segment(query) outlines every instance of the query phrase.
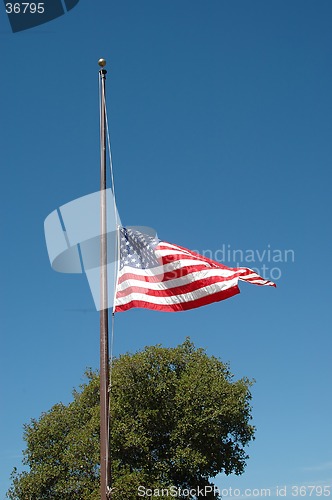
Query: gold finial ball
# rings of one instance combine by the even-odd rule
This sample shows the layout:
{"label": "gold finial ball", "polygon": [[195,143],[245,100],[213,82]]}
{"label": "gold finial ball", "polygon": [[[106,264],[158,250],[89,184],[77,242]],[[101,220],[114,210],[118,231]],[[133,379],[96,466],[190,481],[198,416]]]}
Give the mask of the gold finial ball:
{"label": "gold finial ball", "polygon": [[101,68],[102,66],[102,68],[106,66],[106,60],[102,58],[100,59],[99,59],[98,63]]}

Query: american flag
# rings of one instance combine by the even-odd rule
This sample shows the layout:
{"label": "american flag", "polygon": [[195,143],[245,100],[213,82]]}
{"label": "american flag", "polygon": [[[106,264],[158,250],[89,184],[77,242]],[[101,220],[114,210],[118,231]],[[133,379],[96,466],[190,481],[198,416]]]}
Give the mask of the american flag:
{"label": "american flag", "polygon": [[135,307],[145,308],[168,312],[183,311],[223,300],[239,293],[238,280],[246,281],[253,284],[275,286],[273,282],[264,279],[249,268],[231,268],[207,258],[180,246],[161,241],[155,236],[150,236],[134,229],[128,228],[119,228],[120,244],[120,261],[114,309],[115,312],[125,311]]}

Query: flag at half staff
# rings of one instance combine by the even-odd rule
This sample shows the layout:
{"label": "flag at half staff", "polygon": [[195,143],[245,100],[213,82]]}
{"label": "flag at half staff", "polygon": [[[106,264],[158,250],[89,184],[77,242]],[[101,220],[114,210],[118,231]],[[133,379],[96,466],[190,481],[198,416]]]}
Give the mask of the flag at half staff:
{"label": "flag at half staff", "polygon": [[264,279],[249,268],[231,268],[207,258],[180,246],[161,241],[156,237],[150,236],[129,228],[119,228],[120,247],[119,270],[115,298],[114,311],[118,312],[137,307],[169,312],[183,311],[223,300],[239,293],[238,280],[244,281],[258,285],[277,286],[272,282]]}

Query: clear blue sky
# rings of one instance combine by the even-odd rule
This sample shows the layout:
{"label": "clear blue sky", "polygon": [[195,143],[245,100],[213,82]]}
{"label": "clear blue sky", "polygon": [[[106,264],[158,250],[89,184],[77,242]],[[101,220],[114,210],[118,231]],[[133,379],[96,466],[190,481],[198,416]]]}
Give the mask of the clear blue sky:
{"label": "clear blue sky", "polygon": [[[108,62],[107,88],[110,126],[119,211],[124,224],[153,226],[164,240],[201,251],[221,252],[222,248],[255,252],[255,262],[241,262],[255,268],[277,268],[277,289],[241,285],[242,293],[232,299],[185,313],[162,313],[136,309],[116,316],[115,355],[157,343],[173,347],[190,335],[196,345],[230,363],[235,376],[257,379],[253,391],[253,421],[257,428],[256,439],[248,449],[250,459],[243,477],[216,478],[220,488],[272,488],[286,485],[291,499],[290,485],[331,485],[332,454],[331,421],[331,219],[332,3],[328,0],[241,0],[155,0],[104,2],[81,1],[71,12],[40,27],[12,34],[3,6],[0,13],[1,227],[1,402],[0,499],[4,498],[12,468],[20,465],[23,447],[22,426],[59,401],[70,402],[72,389],[80,384],[86,367],[99,368],[99,320],[84,276],[59,274],[50,269],[42,226],[47,215],[62,204],[99,189],[98,58],[105,57]],[[281,262],[271,262],[267,250],[280,256]]]}

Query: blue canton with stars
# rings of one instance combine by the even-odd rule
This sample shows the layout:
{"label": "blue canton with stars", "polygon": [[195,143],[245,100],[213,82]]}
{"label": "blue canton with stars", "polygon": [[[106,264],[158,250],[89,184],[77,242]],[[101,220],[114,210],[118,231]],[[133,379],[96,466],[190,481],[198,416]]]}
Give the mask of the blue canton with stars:
{"label": "blue canton with stars", "polygon": [[119,228],[120,236],[120,272],[124,266],[129,266],[135,269],[149,269],[161,265],[161,263],[156,256],[154,251],[160,240],[155,236],[151,236],[129,228]]}

